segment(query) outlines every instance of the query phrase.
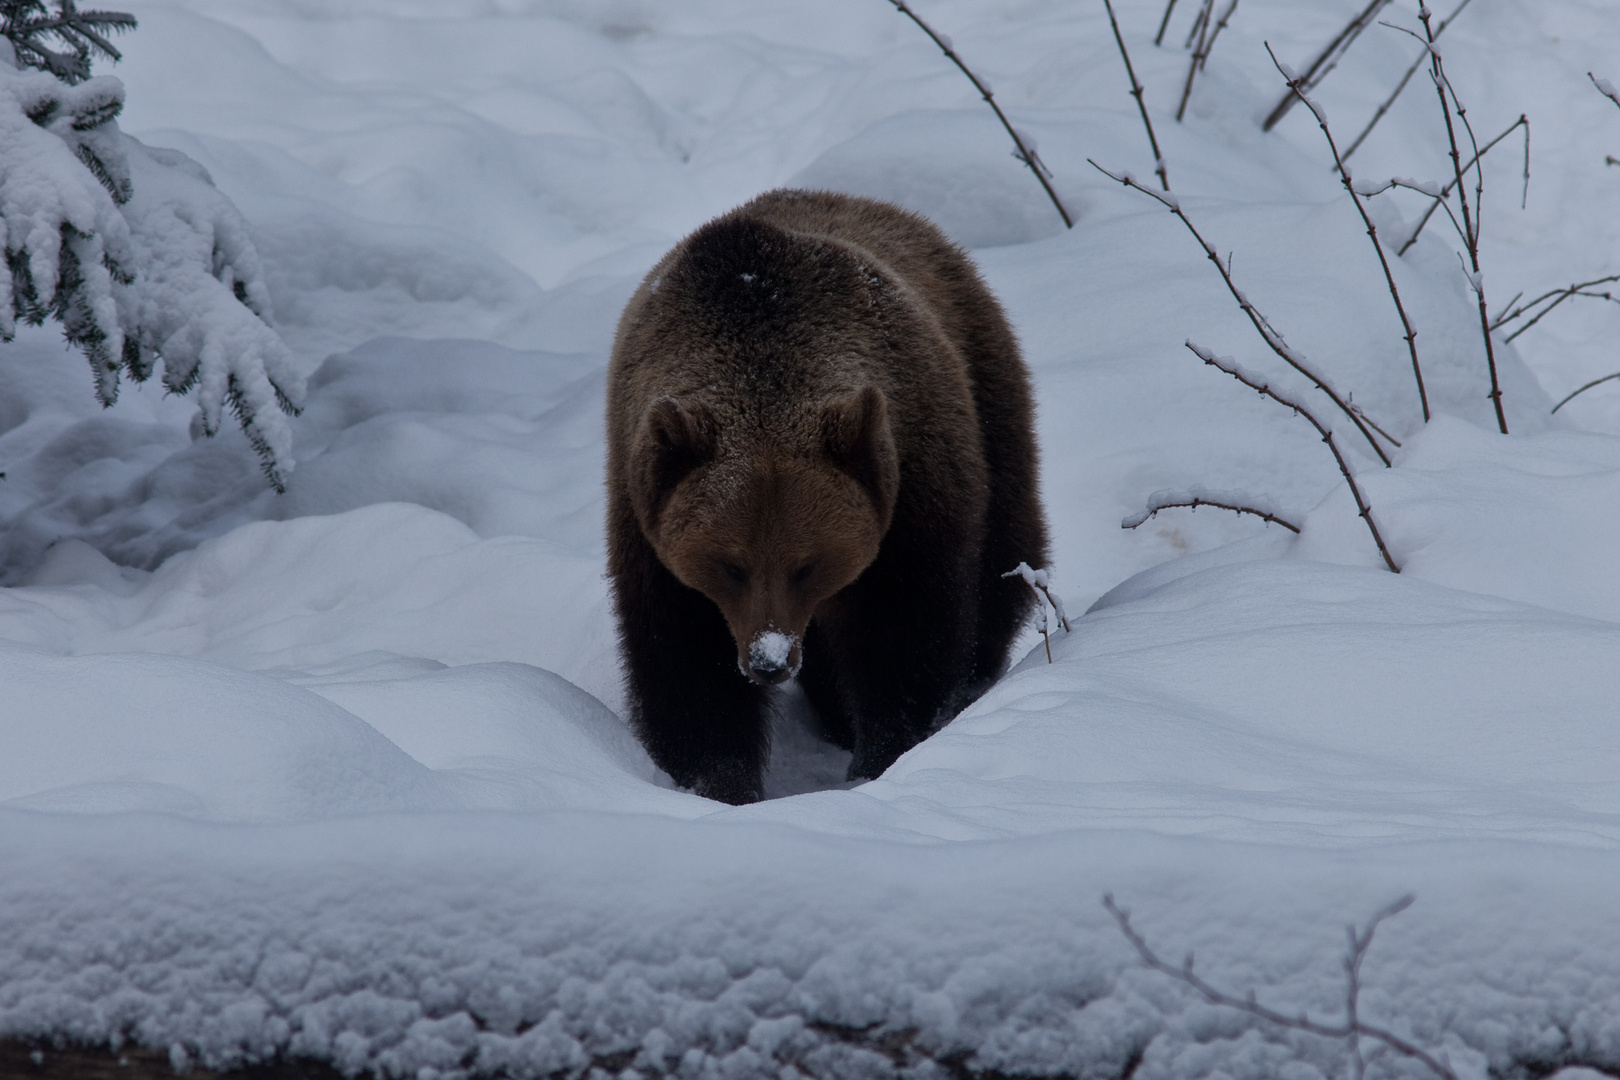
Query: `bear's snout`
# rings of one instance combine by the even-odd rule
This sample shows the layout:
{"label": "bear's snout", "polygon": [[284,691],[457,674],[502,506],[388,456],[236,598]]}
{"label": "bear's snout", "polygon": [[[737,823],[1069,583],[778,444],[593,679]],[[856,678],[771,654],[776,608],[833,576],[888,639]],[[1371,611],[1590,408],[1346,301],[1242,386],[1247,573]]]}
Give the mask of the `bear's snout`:
{"label": "bear's snout", "polygon": [[797,636],[772,629],[763,631],[756,635],[749,644],[747,665],[743,673],[755,681],[765,685],[776,685],[797,674],[800,665],[801,655]]}

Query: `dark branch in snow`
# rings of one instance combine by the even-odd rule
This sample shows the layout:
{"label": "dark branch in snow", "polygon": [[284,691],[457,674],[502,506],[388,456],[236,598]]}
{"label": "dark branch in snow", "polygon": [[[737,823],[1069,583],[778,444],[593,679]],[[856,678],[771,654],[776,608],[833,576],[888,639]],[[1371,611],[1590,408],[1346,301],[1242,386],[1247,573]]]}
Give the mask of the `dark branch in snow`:
{"label": "dark branch in snow", "polygon": [[1073,228],[1073,220],[1049,182],[1050,172],[1037,155],[1034,146],[1013,127],[995,100],[989,86],[970,70],[954,50],[949,40],[936,32],[925,22],[902,0],[890,0],[890,3],[922,29],[971,82],[993,111],[1015,144],[1016,150],[1014,155],[1032,171],[1068,228]]}
{"label": "dark branch in snow", "polygon": [[[1349,22],[1323,50],[1298,78],[1301,93],[1310,93],[1336,65],[1351,45],[1372,22],[1377,13],[1391,0],[1371,0],[1367,7]],[[1270,131],[1291,109],[1296,99],[1292,90],[1282,98],[1263,123],[1263,130]]]}
{"label": "dark branch in snow", "polygon": [[1497,330],[1507,323],[1524,315],[1530,310],[1546,301],[1552,300],[1524,324],[1506,337],[1505,341],[1510,342],[1537,323],[1542,318],[1565,301],[1577,296],[1601,299],[1620,304],[1620,299],[1609,291],[1586,291],[1597,285],[1620,281],[1620,273],[1581,283],[1576,283],[1561,289],[1550,290],[1531,301],[1511,307],[1507,313],[1500,316],[1492,323],[1492,329]]}
{"label": "dark branch in snow", "polygon": [[1620,378],[1620,372],[1616,372],[1591,381],[1571,393],[1554,406],[1551,412],[1555,413],[1576,396],[1605,382]]}
{"label": "dark branch in snow", "polygon": [[1207,0],[1199,19],[1201,27],[1198,37],[1198,42],[1191,58],[1176,116],[1178,123],[1183,119],[1196,75],[1204,69],[1217,37],[1226,26],[1236,8],[1238,0],[1231,0],[1211,31],[1210,24],[1215,0]]}
{"label": "dark branch in snow", "polygon": [[[1440,188],[1438,193],[1425,187],[1409,183],[1392,183],[1392,186],[1407,187],[1435,200],[1396,252],[1403,256],[1416,241],[1437,208],[1444,207],[1451,218],[1460,238],[1466,239],[1463,229],[1445,201],[1456,186],[1456,180],[1452,179]],[[1526,115],[1522,115],[1477,152],[1462,171],[1466,173],[1477,166],[1481,158],[1513,131],[1522,126],[1525,132],[1524,140],[1524,184],[1521,199],[1521,207],[1526,203],[1529,177],[1530,126]]]}
{"label": "dark branch in snow", "polygon": [[[1104,0],[1114,36],[1131,82],[1131,94],[1135,99],[1149,139],[1155,162],[1155,171],[1159,177],[1163,190],[1169,191],[1166,167],[1143,99],[1144,89],[1137,78],[1117,22],[1110,0]],[[1165,15],[1167,20],[1169,13],[1168,8]],[[1171,0],[1172,7],[1176,0]],[[1164,30],[1161,26],[1161,37]]]}
{"label": "dark branch in snow", "polygon": [[1156,35],[1154,41],[1155,46],[1161,45],[1177,0],[1168,0]]}
{"label": "dark branch in snow", "polygon": [[1129,912],[1117,906],[1111,893],[1105,895],[1102,902],[1145,965],[1192,988],[1211,1004],[1235,1009],[1280,1027],[1326,1038],[1345,1040],[1350,1048],[1356,1080],[1363,1076],[1365,1063],[1359,1048],[1362,1039],[1372,1039],[1399,1055],[1421,1063],[1443,1080],[1460,1080],[1446,1062],[1386,1028],[1365,1023],[1359,1013],[1360,970],[1379,924],[1410,907],[1416,897],[1408,893],[1374,913],[1363,929],[1347,926],[1348,950],[1343,962],[1347,974],[1346,1017],[1342,1024],[1312,1020],[1304,1011],[1292,1016],[1260,1004],[1253,990],[1241,997],[1220,990],[1196,973],[1191,953],[1180,967],[1166,962],[1154,952],[1142,935],[1131,925]]}
{"label": "dark branch in snow", "polygon": [[[1407,28],[1386,24],[1417,39],[1424,44],[1431,63],[1430,73],[1437,92],[1447,133],[1449,151],[1453,167],[1454,187],[1462,217],[1462,234],[1469,257],[1464,269],[1477,301],[1491,387],[1488,397],[1492,401],[1501,434],[1508,434],[1491,333],[1491,325],[1479,257],[1479,238],[1481,234],[1483,203],[1483,171],[1480,161],[1484,151],[1479,146],[1464,106],[1445,72],[1442,58],[1434,43],[1436,36],[1431,14],[1426,7],[1420,6],[1419,15],[1425,34],[1420,36]],[[1469,165],[1463,165],[1458,145],[1455,121],[1462,125],[1473,150]],[[1475,173],[1475,198],[1471,212],[1464,177],[1470,167]],[[1526,186],[1528,182],[1528,162],[1526,168]]]}
{"label": "dark branch in snow", "polygon": [[1359,516],[1365,521],[1383,559],[1391,572],[1400,573],[1400,568],[1393,559],[1378,529],[1370,508],[1329,427],[1325,425],[1302,403],[1282,395],[1259,377],[1246,372],[1230,359],[1216,357],[1212,352],[1188,340],[1186,347],[1206,363],[1230,375],[1245,385],[1289,408],[1313,425],[1329,448],[1356,502]]}
{"label": "dark branch in snow", "polygon": [[[1368,123],[1352,142],[1342,155],[1347,162],[1378,123],[1389,110],[1428,56],[1426,49],[1414,60],[1389,96],[1380,105]],[[1451,23],[1469,4],[1472,0],[1462,0],[1454,11],[1439,24],[1435,31],[1435,39],[1439,38]]]}
{"label": "dark branch in snow", "polygon": [[1223,263],[1215,250],[1190,221],[1173,195],[1161,195],[1142,186],[1128,174],[1114,174],[1088,158],[1093,167],[1115,181],[1149,196],[1162,204],[1181,220],[1217,268],[1228,289],[1263,339],[1273,352],[1324,392],[1353,423],[1386,467],[1391,464],[1390,459],[1356,409],[1323,379],[1306,365],[1304,357],[1291,347],[1235,284],[1231,276],[1229,264]]}
{"label": "dark branch in snow", "polygon": [[1121,529],[1135,529],[1157,515],[1161,510],[1173,508],[1188,508],[1194,511],[1202,505],[1259,517],[1268,524],[1275,523],[1296,534],[1301,531],[1301,527],[1280,516],[1275,509],[1250,505],[1260,501],[1239,492],[1216,492],[1196,488],[1185,492],[1162,491],[1149,497],[1145,509],[1122,519]]}
{"label": "dark branch in snow", "polygon": [[1324,114],[1314,101],[1308,97],[1302,80],[1287,73],[1267,42],[1265,46],[1268,54],[1293,93],[1304,103],[1314,116],[1327,142],[1342,183],[1352,200],[1363,222],[1381,266],[1388,289],[1405,332],[1403,337],[1408,349],[1419,396],[1423,418],[1426,424],[1431,415],[1415,340],[1417,333],[1407,313],[1375,227],[1339,152]]}

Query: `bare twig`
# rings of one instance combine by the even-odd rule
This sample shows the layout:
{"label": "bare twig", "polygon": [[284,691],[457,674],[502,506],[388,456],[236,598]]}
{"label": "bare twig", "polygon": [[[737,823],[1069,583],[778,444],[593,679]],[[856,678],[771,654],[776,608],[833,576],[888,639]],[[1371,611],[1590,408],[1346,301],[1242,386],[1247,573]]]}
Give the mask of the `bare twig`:
{"label": "bare twig", "polygon": [[1589,71],[1588,76],[1597,90],[1620,108],[1620,92],[1616,91],[1615,87],[1605,79],[1600,79]]}
{"label": "bare twig", "polygon": [[1576,396],[1602,383],[1620,378],[1620,372],[1616,372],[1592,381],[1584,385],[1567,396],[1554,406],[1551,412],[1555,413]]}
{"label": "bare twig", "polygon": [[1048,663],[1053,662],[1050,645],[1049,626],[1045,607],[1041,602],[1043,597],[1052,608],[1059,624],[1066,634],[1072,631],[1061,600],[1050,588],[1050,573],[1046,568],[1038,569],[1031,568],[1027,562],[1021,562],[1015,569],[1000,575],[1004,578],[1019,577],[1035,595],[1040,616],[1039,629],[1045,642]]}
{"label": "bare twig", "polygon": [[[1389,110],[1427,58],[1427,49],[1414,60],[1391,93],[1378,108],[1365,127],[1352,142],[1343,154],[1344,160],[1348,161],[1377,124]],[[1435,38],[1438,39],[1455,18],[1465,9],[1472,0],[1464,0],[1442,21],[1435,30]]]}
{"label": "bare twig", "polygon": [[[1524,193],[1521,200],[1521,206],[1527,198],[1529,175],[1529,150],[1530,126],[1526,115],[1522,115],[1483,147],[1477,153],[1462,170],[1464,174],[1478,167],[1481,158],[1516,129],[1522,126],[1525,130],[1524,165]],[[1409,184],[1396,184],[1419,192],[1436,201],[1425,213],[1397,251],[1397,255],[1404,255],[1415,242],[1438,207],[1442,205],[1456,185],[1456,180],[1450,180],[1442,187],[1440,195]],[[1460,237],[1465,236],[1459,224],[1458,229]]]}
{"label": "bare twig", "polygon": [[1108,177],[1158,201],[1179,218],[1203,249],[1208,259],[1215,265],[1228,289],[1270,349],[1285,362],[1303,375],[1327,395],[1352,422],[1364,437],[1382,463],[1387,467],[1392,462],[1359,414],[1330,384],[1307,365],[1303,356],[1293,349],[1236,285],[1231,276],[1229,265],[1223,263],[1215,250],[1190,221],[1173,195],[1157,193],[1140,185],[1128,174],[1114,174],[1088,158],[1088,163]]}
{"label": "bare twig", "polygon": [[1068,228],[1073,228],[1073,220],[1049,182],[1050,172],[1038,157],[1033,146],[1015,129],[996,102],[988,85],[972,72],[954,50],[948,39],[937,33],[902,0],[888,0],[894,7],[913,21],[941,48],[944,53],[967,77],[992,109],[1015,144],[1015,156],[1032,171]]}
{"label": "bare twig", "polygon": [[1341,157],[1324,114],[1314,101],[1307,96],[1302,80],[1287,73],[1267,42],[1265,46],[1275,65],[1293,93],[1303,102],[1315,118],[1327,142],[1343,185],[1349,194],[1363,222],[1381,266],[1391,296],[1405,331],[1404,339],[1408,348],[1418,391],[1423,418],[1426,424],[1431,416],[1415,340],[1417,332],[1406,312],[1376,229]]}
{"label": "bare twig", "polygon": [[[1222,15],[1212,30],[1206,34],[1200,34],[1197,47],[1192,55],[1176,116],[1178,123],[1182,120],[1187,107],[1195,77],[1205,67],[1208,57],[1221,30],[1225,28],[1237,5],[1238,0],[1230,0]],[[1208,0],[1204,27],[1208,27],[1208,16],[1213,14],[1213,0]]]}
{"label": "bare twig", "polygon": [[1550,299],[1550,303],[1522,326],[1503,340],[1510,342],[1537,323],[1542,318],[1566,300],[1578,296],[1602,299],[1620,304],[1620,299],[1608,291],[1598,292],[1585,291],[1593,286],[1613,282],[1620,281],[1620,273],[1582,283],[1577,283],[1562,289],[1551,290],[1531,301],[1511,308],[1507,313],[1498,317],[1492,324],[1492,329],[1497,330],[1507,323],[1526,314],[1529,310]]}
{"label": "bare twig", "polygon": [[[1431,13],[1421,5],[1418,13],[1425,32],[1422,37],[1403,27],[1392,26],[1424,42],[1431,62],[1430,74],[1437,91],[1443,114],[1454,175],[1454,187],[1463,219],[1461,232],[1470,258],[1463,268],[1477,300],[1491,387],[1488,396],[1493,405],[1501,434],[1508,434],[1491,333],[1491,324],[1479,259],[1480,216],[1482,212],[1483,171],[1480,161],[1482,154],[1463,106],[1445,72],[1442,59],[1434,44],[1435,37]],[[1476,176],[1474,208],[1471,215],[1464,177],[1468,167],[1462,164],[1452,112],[1464,128],[1473,149],[1471,164]]]}
{"label": "bare twig", "polygon": [[1183,49],[1193,49],[1195,41],[1199,39],[1200,35],[1207,32],[1214,0],[1202,0],[1194,21],[1183,44]]}
{"label": "bare twig", "polygon": [[1370,919],[1363,931],[1348,927],[1349,949],[1344,962],[1348,976],[1346,1022],[1338,1024],[1312,1020],[1306,1014],[1288,1015],[1260,1004],[1252,991],[1241,997],[1218,989],[1195,972],[1191,953],[1179,967],[1161,959],[1131,924],[1129,912],[1117,906],[1111,894],[1104,895],[1103,904],[1146,966],[1170,977],[1197,991],[1209,1003],[1237,1010],[1283,1028],[1331,1039],[1347,1040],[1360,1077],[1362,1063],[1359,1051],[1359,1039],[1373,1039],[1401,1056],[1421,1063],[1443,1080],[1460,1080],[1446,1062],[1383,1027],[1367,1024],[1359,1014],[1360,969],[1380,923],[1409,908],[1415,899],[1410,893],[1385,906]]}
{"label": "bare twig", "polygon": [[[1159,177],[1164,191],[1170,191],[1166,168],[1143,98],[1144,90],[1136,76],[1112,7],[1111,0],[1104,0],[1105,5],[1116,42],[1125,65],[1131,84],[1131,94],[1135,99],[1149,139],[1155,162],[1155,171]],[[1175,0],[1171,0],[1172,7]],[[1166,19],[1169,13],[1167,8]]]}
{"label": "bare twig", "polygon": [[[1349,22],[1298,78],[1303,92],[1308,94],[1335,66],[1344,53],[1356,39],[1372,22],[1377,14],[1391,0],[1372,0],[1365,9]],[[1295,96],[1291,91],[1282,98],[1263,123],[1263,130],[1269,131],[1284,117],[1294,104]]]}
{"label": "bare twig", "polygon": [[1154,41],[1155,46],[1161,45],[1177,0],[1168,0],[1156,35]]}
{"label": "bare twig", "polygon": [[1230,360],[1225,361],[1193,342],[1187,340],[1186,347],[1206,363],[1226,373],[1257,392],[1293,410],[1314,426],[1332,453],[1357,505],[1359,515],[1365,522],[1385,563],[1392,572],[1400,574],[1400,568],[1393,559],[1378,529],[1368,505],[1329,427],[1323,424],[1307,407],[1295,400],[1284,396],[1258,377],[1247,373]]}
{"label": "bare twig", "polygon": [[1154,517],[1162,510],[1172,508],[1188,508],[1194,511],[1202,505],[1259,517],[1268,524],[1275,523],[1297,534],[1301,531],[1299,526],[1279,515],[1275,511],[1252,506],[1240,501],[1244,497],[1239,493],[1194,492],[1163,492],[1150,496],[1145,509],[1122,519],[1121,529],[1135,529]]}

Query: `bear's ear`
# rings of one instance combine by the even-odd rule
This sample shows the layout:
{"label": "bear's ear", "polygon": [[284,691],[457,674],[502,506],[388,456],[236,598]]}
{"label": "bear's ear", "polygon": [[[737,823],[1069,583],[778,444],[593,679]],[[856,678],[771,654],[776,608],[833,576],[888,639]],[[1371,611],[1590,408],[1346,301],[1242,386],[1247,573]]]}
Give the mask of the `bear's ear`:
{"label": "bear's ear", "polygon": [[882,391],[873,386],[867,386],[855,395],[828,403],[824,412],[822,429],[827,450],[836,464],[864,487],[872,499],[885,531],[888,525],[898,492],[899,480],[898,456],[888,420],[886,399]]}
{"label": "bear's ear", "polygon": [[631,497],[633,506],[644,528],[650,533],[655,527],[658,516],[676,485],[692,470],[710,460],[715,450],[713,421],[706,409],[696,405],[684,405],[673,397],[664,396],[653,402],[645,418],[645,435],[641,441],[633,470]]}

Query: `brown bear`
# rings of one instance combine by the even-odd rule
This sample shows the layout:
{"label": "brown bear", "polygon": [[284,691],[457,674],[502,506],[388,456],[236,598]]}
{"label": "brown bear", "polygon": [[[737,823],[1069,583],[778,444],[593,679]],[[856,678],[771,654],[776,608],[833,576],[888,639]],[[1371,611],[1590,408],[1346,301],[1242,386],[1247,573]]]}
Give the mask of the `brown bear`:
{"label": "brown bear", "polygon": [[853,751],[849,778],[871,778],[950,718],[1004,671],[1010,644],[1030,613],[1031,595],[1021,581],[1000,576],[1020,564],[1045,565],[1046,548],[1029,380],[1011,327],[967,256],[927,220],[891,205],[834,193],[780,190],[768,193],[696,230],[653,267],[621,316],[609,370],[606,407],[609,562],[633,725],[655,761],[681,786],[732,804],[759,800],[768,748],[768,687],[795,675],[831,740]]}

